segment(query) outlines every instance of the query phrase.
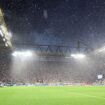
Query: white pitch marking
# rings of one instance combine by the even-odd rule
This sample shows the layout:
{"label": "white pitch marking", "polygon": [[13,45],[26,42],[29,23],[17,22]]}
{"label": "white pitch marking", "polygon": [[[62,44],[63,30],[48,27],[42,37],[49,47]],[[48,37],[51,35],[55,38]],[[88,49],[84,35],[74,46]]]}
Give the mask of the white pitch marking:
{"label": "white pitch marking", "polygon": [[80,95],[93,98],[104,99],[105,101],[105,98],[103,97],[92,96],[87,94],[81,93],[70,92],[70,94],[73,94]]}

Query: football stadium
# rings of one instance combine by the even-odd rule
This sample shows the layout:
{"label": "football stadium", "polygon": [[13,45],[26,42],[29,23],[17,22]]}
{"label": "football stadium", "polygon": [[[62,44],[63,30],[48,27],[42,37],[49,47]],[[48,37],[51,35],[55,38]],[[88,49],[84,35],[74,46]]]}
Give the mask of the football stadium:
{"label": "football stadium", "polygon": [[105,105],[105,42],[105,1],[103,0],[100,1],[96,0],[34,0],[0,0],[0,105]]}

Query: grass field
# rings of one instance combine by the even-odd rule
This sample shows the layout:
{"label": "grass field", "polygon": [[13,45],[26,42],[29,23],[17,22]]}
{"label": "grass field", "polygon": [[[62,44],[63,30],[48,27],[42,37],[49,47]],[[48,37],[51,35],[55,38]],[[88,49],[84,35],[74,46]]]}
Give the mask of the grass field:
{"label": "grass field", "polygon": [[83,86],[65,86],[57,87],[55,86],[51,87],[47,86],[45,87],[41,86],[43,87],[10,87],[0,88],[0,105],[105,105],[105,87],[101,87]]}

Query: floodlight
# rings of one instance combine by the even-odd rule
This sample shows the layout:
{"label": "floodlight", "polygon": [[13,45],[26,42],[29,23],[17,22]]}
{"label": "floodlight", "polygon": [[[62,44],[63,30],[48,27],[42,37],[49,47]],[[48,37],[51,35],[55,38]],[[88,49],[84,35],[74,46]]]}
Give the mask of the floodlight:
{"label": "floodlight", "polygon": [[31,51],[26,51],[24,54],[27,56],[32,56],[33,55]]}
{"label": "floodlight", "polygon": [[5,43],[5,46],[8,47],[8,45],[9,44]]}
{"label": "floodlight", "polygon": [[4,36],[1,30],[0,31],[0,35],[3,37]]}
{"label": "floodlight", "polygon": [[34,54],[30,51],[15,51],[11,54],[15,57],[19,56],[23,57],[21,56],[25,57],[29,57],[33,55]]}
{"label": "floodlight", "polygon": [[86,57],[86,55],[82,54],[71,54],[71,58],[72,57],[76,59],[82,59]]}
{"label": "floodlight", "polygon": [[17,52],[13,52],[12,55],[13,56],[15,56],[13,57],[17,56]]}
{"label": "floodlight", "polygon": [[4,43],[6,40],[4,37],[3,39]]}

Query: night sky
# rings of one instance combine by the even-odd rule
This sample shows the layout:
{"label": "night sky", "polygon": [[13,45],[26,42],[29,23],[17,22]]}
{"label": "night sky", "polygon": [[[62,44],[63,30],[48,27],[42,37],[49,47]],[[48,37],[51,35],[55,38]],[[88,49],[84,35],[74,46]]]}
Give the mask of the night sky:
{"label": "night sky", "polygon": [[63,45],[72,45],[78,41],[78,40],[82,40],[85,43],[90,45],[91,46],[102,46],[105,42],[105,0],[0,0],[0,4],[2,9],[3,9],[5,16],[6,23],[9,29],[13,34],[13,39],[12,37],[13,42],[30,42],[34,44],[44,44]]}

